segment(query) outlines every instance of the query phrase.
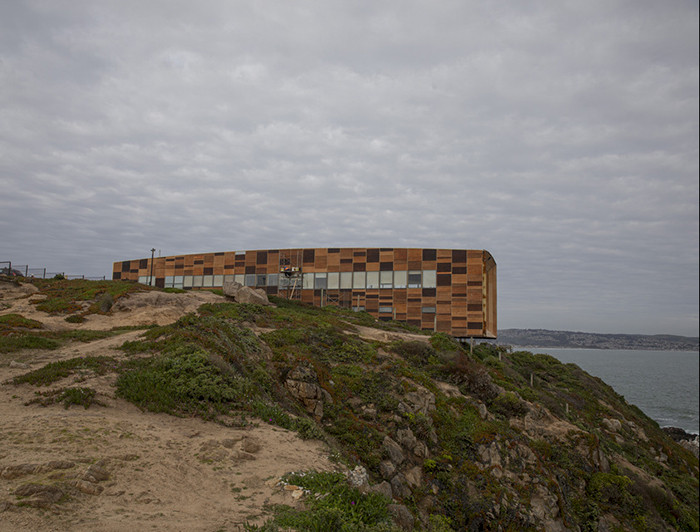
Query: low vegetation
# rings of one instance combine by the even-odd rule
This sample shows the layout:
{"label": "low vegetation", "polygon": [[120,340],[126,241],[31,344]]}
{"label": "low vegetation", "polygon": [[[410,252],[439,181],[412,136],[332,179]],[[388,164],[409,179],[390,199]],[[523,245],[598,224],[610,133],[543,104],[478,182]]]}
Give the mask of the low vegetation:
{"label": "low vegetation", "polygon": [[272,531],[285,530],[333,531],[344,532],[366,531],[387,532],[400,530],[394,526],[387,508],[391,501],[382,495],[374,493],[365,494],[354,488],[349,487],[343,473],[321,472],[288,473],[282,480],[285,484],[296,486],[306,491],[308,503],[306,509],[299,510],[286,506],[278,506],[273,509],[274,516],[264,527],[248,526],[246,530]]}
{"label": "low vegetation", "polygon": [[[119,357],[80,357],[53,363],[16,377],[13,384],[61,385],[64,378],[116,373],[116,394],[147,410],[243,425],[261,420],[297,431],[302,437],[323,439],[336,450],[346,466],[364,466],[374,487],[379,486],[412,516],[417,528],[445,532],[461,530],[539,530],[546,526],[544,518],[573,529],[594,530],[604,526],[611,530],[698,530],[698,461],[692,454],[672,442],[656,424],[601,381],[572,364],[563,364],[552,357],[480,343],[471,350],[442,333],[384,342],[357,334],[360,327],[373,327],[392,332],[405,332],[410,327],[391,321],[377,322],[369,315],[331,307],[320,309],[277,298],[273,307],[228,303],[209,304],[169,325],[149,328],[136,340],[123,343]],[[393,530],[389,500],[375,490],[361,492],[349,487],[342,474],[309,472],[289,475],[283,480],[307,491],[304,508],[275,507],[268,523],[249,530]],[[62,343],[82,337],[55,337],[17,314],[0,321],[1,339],[22,338]],[[96,399],[90,388],[69,387],[39,394],[36,403],[90,406]],[[62,295],[54,285],[53,308],[67,308],[81,299],[74,293]],[[122,284],[104,292],[116,299],[124,295]]]}
{"label": "low vegetation", "polygon": [[39,294],[46,297],[36,303],[37,309],[52,314],[77,314],[84,315],[109,312],[112,306],[116,300],[131,293],[151,289],[143,285],[122,281],[101,281],[57,279],[35,279],[31,281],[39,290]]}
{"label": "low vegetation", "polygon": [[74,405],[82,406],[86,409],[93,405],[97,405],[104,406],[104,404],[96,399],[96,391],[88,387],[69,387],[43,392],[37,392],[37,397],[25,404],[38,404],[42,406],[47,406],[58,403],[63,403],[65,410]]}

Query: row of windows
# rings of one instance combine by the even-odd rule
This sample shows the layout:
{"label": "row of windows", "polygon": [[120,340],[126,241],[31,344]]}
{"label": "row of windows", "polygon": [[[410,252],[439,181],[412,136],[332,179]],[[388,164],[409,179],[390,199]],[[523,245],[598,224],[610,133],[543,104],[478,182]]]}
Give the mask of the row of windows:
{"label": "row of windows", "polygon": [[[165,288],[182,288],[221,287],[227,281],[234,281],[246,286],[255,287],[277,287],[284,288],[291,287],[297,284],[297,288],[310,289],[370,289],[435,288],[437,283],[436,270],[413,271],[347,272],[304,273],[301,279],[286,276],[282,274],[249,274],[227,275],[179,276],[165,276]],[[149,284],[150,276],[140,276],[138,282],[144,284]]]}

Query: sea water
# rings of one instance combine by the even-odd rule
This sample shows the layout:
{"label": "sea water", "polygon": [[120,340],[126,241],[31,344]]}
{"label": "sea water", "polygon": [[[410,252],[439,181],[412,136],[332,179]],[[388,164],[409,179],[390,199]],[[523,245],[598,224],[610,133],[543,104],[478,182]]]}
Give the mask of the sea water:
{"label": "sea water", "polygon": [[699,434],[700,393],[699,388],[699,364],[700,356],[698,352],[668,351],[579,349],[559,348],[528,348],[523,349],[536,353],[545,353],[553,356],[564,363],[574,363],[590,374],[600,378],[619,394],[624,396],[627,402],[635,405],[662,427],[679,427],[690,433]]}

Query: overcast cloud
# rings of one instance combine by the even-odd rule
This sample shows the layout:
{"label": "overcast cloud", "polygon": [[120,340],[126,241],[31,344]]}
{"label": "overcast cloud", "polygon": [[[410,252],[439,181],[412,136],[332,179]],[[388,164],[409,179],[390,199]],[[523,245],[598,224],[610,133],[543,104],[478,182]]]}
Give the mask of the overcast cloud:
{"label": "overcast cloud", "polygon": [[485,2],[456,0],[414,1],[105,1],[4,1],[0,6],[0,259],[74,274],[111,275],[112,261],[148,257],[153,246],[163,255],[262,248],[376,246],[488,249],[498,262],[499,327],[566,329],[599,332],[698,335],[698,2],[682,0]]}

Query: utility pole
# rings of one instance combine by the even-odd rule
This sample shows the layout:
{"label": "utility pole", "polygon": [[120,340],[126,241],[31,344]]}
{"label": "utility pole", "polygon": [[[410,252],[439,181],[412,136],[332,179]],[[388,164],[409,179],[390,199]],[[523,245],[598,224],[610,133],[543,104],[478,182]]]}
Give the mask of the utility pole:
{"label": "utility pole", "polygon": [[154,258],[154,254],[156,250],[155,248],[152,248],[151,251],[152,254],[150,267],[149,286],[152,286],[153,274]]}

